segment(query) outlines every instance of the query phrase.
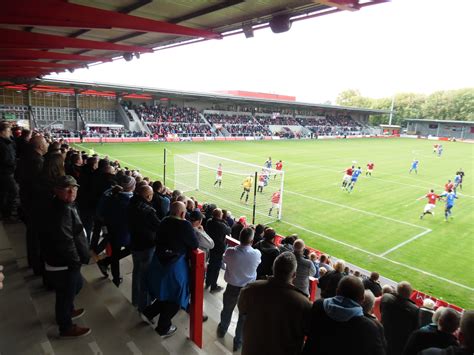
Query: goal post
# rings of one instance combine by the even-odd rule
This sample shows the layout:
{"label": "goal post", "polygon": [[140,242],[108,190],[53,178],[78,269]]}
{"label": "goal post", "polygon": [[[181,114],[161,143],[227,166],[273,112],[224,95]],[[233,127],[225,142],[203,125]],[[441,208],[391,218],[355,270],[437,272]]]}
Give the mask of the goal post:
{"label": "goal post", "polygon": [[174,187],[189,196],[193,196],[201,203],[213,203],[223,209],[230,211],[235,218],[246,216],[247,220],[253,223],[270,223],[282,218],[284,183],[284,171],[274,169],[207,153],[197,152],[189,154],[174,155]]}

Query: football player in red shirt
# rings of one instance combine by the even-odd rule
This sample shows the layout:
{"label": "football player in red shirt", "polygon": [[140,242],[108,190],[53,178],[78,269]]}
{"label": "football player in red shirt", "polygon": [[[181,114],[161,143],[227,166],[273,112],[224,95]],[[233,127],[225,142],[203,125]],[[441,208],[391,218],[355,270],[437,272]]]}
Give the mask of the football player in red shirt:
{"label": "football player in red shirt", "polygon": [[350,184],[352,177],[354,166],[353,166],[344,170],[345,174],[343,178],[342,184],[341,188],[343,189],[347,187]]}
{"label": "football player in red shirt", "polygon": [[[277,171],[281,171],[282,169],[282,160],[279,160],[276,164],[275,166]],[[275,180],[277,175],[277,174],[275,174],[274,177]]]}
{"label": "football player in red shirt", "polygon": [[279,189],[278,191],[274,192],[271,197],[272,206],[271,207],[269,210],[269,214],[267,215],[271,216],[272,211],[275,206],[277,209],[277,215],[279,215],[280,205],[281,197],[281,193]]}
{"label": "football player in red shirt", "polygon": [[429,193],[417,199],[418,200],[422,200],[420,199],[427,198],[429,202],[425,205],[424,210],[422,215],[420,215],[420,219],[423,219],[424,215],[429,214],[430,214],[434,216],[433,208],[434,210],[436,203],[436,201],[440,199],[440,195],[435,194],[433,189],[431,189]]}
{"label": "football player in red shirt", "polygon": [[222,165],[223,164],[219,163],[218,166],[216,173],[216,180],[214,184],[215,187],[218,183],[218,187],[221,188],[223,174]]}
{"label": "football player in red shirt", "polygon": [[449,181],[445,184],[445,191],[448,192],[451,190],[454,190],[454,184],[451,180],[447,180]]}
{"label": "football player in red shirt", "polygon": [[369,175],[372,176],[372,172],[374,168],[374,164],[373,162],[369,162],[367,165],[366,177],[367,176]]}

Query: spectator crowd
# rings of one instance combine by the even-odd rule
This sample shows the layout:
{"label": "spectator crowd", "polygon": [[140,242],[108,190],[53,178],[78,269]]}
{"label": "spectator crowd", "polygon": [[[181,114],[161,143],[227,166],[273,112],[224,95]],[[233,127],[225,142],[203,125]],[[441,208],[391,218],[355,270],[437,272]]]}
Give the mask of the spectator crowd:
{"label": "spectator crowd", "polygon": [[[343,260],[332,261],[327,255],[313,253],[297,235],[290,235],[280,240],[274,228],[262,225],[249,225],[244,216],[234,220],[230,213],[211,203],[200,204],[192,197],[169,189],[159,181],[152,181],[137,170],[122,168],[118,162],[77,150],[63,142],[56,141],[37,132],[24,131],[13,139],[9,122],[0,122],[0,210],[3,223],[18,223],[21,219],[26,225],[27,261],[34,274],[42,276],[45,287],[54,291],[57,297],[54,306],[60,338],[75,338],[90,335],[91,329],[73,323],[86,312],[73,301],[82,288],[81,267],[91,262],[96,263],[100,273],[118,287],[123,283],[119,260],[131,255],[133,263],[131,301],[145,322],[151,324],[162,338],[173,335],[177,329],[172,320],[180,309],[188,310],[190,302],[190,265],[188,257],[190,251],[199,248],[205,250],[207,263],[205,286],[213,294],[223,292],[220,320],[216,330],[217,338],[226,337],[233,312],[237,306],[239,315],[233,342],[233,351],[242,350],[242,354],[384,354],[396,355],[472,354],[474,350],[474,310],[465,310],[462,315],[453,309],[445,307],[435,309],[428,300],[420,309],[410,298],[413,288],[404,280],[394,287],[380,284],[377,272],[363,278],[359,272],[349,270]],[[309,277],[317,278],[321,296],[313,303],[309,297]],[[224,284],[219,284],[219,275],[224,265]],[[228,235],[237,240],[232,247],[228,245]]]}

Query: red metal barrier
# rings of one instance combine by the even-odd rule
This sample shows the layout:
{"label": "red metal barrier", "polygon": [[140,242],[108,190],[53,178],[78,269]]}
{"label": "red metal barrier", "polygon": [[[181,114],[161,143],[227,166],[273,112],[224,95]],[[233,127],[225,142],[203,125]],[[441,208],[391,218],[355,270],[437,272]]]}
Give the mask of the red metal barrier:
{"label": "red metal barrier", "polygon": [[205,253],[198,249],[192,251],[190,256],[191,262],[191,293],[190,316],[190,338],[199,348],[203,348],[203,314],[204,292],[204,281],[205,259]]}
{"label": "red metal barrier", "polygon": [[309,277],[310,295],[310,299],[313,303],[316,299],[317,289],[318,280],[317,279],[313,277]]}

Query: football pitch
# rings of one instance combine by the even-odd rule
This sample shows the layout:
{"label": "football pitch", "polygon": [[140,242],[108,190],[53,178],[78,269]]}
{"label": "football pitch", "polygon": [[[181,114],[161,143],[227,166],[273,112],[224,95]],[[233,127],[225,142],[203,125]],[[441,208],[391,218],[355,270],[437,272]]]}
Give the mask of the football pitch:
{"label": "football pitch", "polygon": [[[143,175],[155,179],[163,179],[163,148],[169,149],[166,186],[173,187],[173,155],[203,152],[261,166],[270,155],[274,163],[281,159],[285,173],[282,221],[271,223],[280,235],[298,234],[308,245],[368,270],[378,271],[382,275],[395,281],[409,280],[416,289],[465,308],[474,309],[474,145],[456,142],[443,142],[444,152],[441,158],[432,153],[433,141],[409,139],[350,139],[342,140],[220,142],[97,144],[82,144],[77,147],[87,151],[92,148],[101,156],[106,155],[131,169],[139,169]],[[466,175],[453,210],[453,218],[445,223],[443,202],[438,202],[434,216],[426,215],[423,220],[419,218],[427,199],[416,201],[432,188],[440,195],[448,179],[453,180],[455,172],[462,167]],[[242,186],[228,186],[224,173],[223,189],[212,189],[214,173],[207,188],[187,193],[188,196],[195,196],[201,203],[212,202],[233,212],[234,217],[244,214],[251,218],[250,208],[239,202]],[[350,165],[355,161],[364,171],[351,194],[340,189],[344,169]],[[372,177],[365,177],[365,168],[368,161],[376,163]],[[420,160],[418,174],[408,172],[413,158]]]}

